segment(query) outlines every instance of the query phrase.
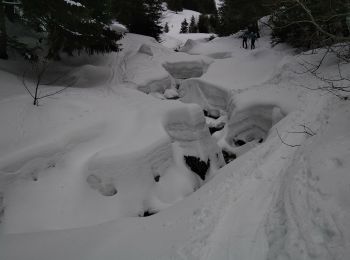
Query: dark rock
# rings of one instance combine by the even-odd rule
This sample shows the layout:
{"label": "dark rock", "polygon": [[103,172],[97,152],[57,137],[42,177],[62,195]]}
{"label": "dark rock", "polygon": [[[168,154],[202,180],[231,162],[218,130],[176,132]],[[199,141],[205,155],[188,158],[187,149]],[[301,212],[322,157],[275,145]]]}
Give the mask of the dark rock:
{"label": "dark rock", "polygon": [[246,144],[246,142],[242,140],[234,140],[234,143],[237,147],[242,146]]}
{"label": "dark rock", "polygon": [[231,162],[232,161],[237,158],[236,154],[230,152],[225,150],[222,151],[222,152],[224,159],[226,163],[227,164]]}
{"label": "dark rock", "polygon": [[210,134],[212,135],[214,133],[223,129],[225,125],[224,125],[220,127],[209,127]]}
{"label": "dark rock", "polygon": [[154,176],[154,178],[155,182],[159,182],[160,177],[161,176],[158,175]]}
{"label": "dark rock", "polygon": [[209,158],[207,162],[200,160],[200,158],[193,156],[184,156],[185,161],[187,165],[188,165],[192,172],[196,173],[202,180],[205,180],[205,176],[210,166],[210,162]]}
{"label": "dark rock", "polygon": [[260,138],[258,142],[261,143],[265,140],[261,138],[261,140]]}
{"label": "dark rock", "polygon": [[149,210],[144,211],[143,214],[139,215],[141,217],[148,217],[153,215],[159,212],[154,210],[149,209]]}
{"label": "dark rock", "polygon": [[215,119],[218,119],[220,116],[220,114],[216,115],[214,115],[210,113],[206,110],[203,110],[203,112],[206,118],[207,117]]}
{"label": "dark rock", "polygon": [[174,96],[176,97],[166,98],[168,100],[177,100],[181,97],[177,96]]}

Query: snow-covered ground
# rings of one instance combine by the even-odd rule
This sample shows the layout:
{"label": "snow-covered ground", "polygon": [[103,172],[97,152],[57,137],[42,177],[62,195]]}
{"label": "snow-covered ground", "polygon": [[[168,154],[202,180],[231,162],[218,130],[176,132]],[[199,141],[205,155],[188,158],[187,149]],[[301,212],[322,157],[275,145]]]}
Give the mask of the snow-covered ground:
{"label": "snow-covered ground", "polygon": [[[281,45],[271,49],[266,29],[255,50],[244,50],[236,35],[211,41],[191,40],[178,54],[147,37],[129,34],[122,40],[123,52],[101,56],[73,58],[66,57],[52,65],[47,75],[48,80],[64,74],[62,81],[75,82],[74,86],[57,95],[41,100],[38,107],[32,105],[31,97],[25,92],[22,83],[23,72],[28,69],[21,61],[0,61],[0,259],[8,260],[75,259],[189,259],[250,259],[350,259],[350,163],[350,103],[326,92],[309,90],[323,84],[309,74],[301,74],[300,59],[290,47]],[[327,75],[337,71],[336,59],[328,58],[321,69]],[[60,89],[63,83],[42,89],[42,94]],[[225,165],[225,153],[238,158]],[[219,130],[210,136],[209,127]],[[175,99],[179,93],[180,100],[166,100],[167,96]],[[318,59],[314,54],[303,59]],[[350,71],[348,64],[343,73]]]}

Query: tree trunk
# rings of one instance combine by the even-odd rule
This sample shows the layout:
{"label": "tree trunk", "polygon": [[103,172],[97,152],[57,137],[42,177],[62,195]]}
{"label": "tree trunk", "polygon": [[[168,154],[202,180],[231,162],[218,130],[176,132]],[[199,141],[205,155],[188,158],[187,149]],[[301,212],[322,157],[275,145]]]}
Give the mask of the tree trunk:
{"label": "tree trunk", "polygon": [[5,14],[5,10],[2,0],[0,0],[0,59],[8,59],[7,50],[7,36],[6,27]]}

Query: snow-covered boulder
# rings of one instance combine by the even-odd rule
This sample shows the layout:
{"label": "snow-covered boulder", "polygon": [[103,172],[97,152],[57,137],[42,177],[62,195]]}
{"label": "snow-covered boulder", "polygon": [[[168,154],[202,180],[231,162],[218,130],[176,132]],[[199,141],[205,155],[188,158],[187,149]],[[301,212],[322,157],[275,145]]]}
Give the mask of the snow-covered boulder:
{"label": "snow-covered boulder", "polygon": [[[169,74],[160,64],[160,63],[153,59],[153,56],[148,53],[148,54],[137,52],[136,54],[128,58],[126,62],[126,80],[135,84],[137,89],[148,94],[154,92],[159,92],[163,94],[165,90],[174,86],[175,86],[175,82]],[[143,52],[151,52],[150,48],[144,45]]]}
{"label": "snow-covered boulder", "polygon": [[226,113],[231,113],[235,108],[233,92],[227,90],[218,86],[208,83],[199,79],[189,79],[182,82],[179,89],[179,93],[181,101],[188,103],[195,103],[202,107],[203,110],[209,111],[214,110],[218,111],[222,110],[228,112]]}
{"label": "snow-covered boulder", "polygon": [[164,93],[164,97],[167,99],[177,99],[179,96],[178,92],[174,89],[167,89]]}
{"label": "snow-covered boulder", "polygon": [[137,89],[143,92],[148,94],[153,92],[164,93],[167,89],[171,88],[174,84],[174,80],[169,75],[165,75],[165,77],[161,77],[152,79],[149,79],[149,81],[135,80],[137,83]]}
{"label": "snow-covered boulder", "polygon": [[175,53],[172,55],[167,56],[165,61],[163,62],[163,66],[174,78],[179,79],[185,79],[202,76],[207,70],[210,65],[213,61],[211,58],[203,56],[198,55],[196,56],[183,53]]}
{"label": "snow-covered boulder", "polygon": [[138,52],[141,53],[151,56],[153,56],[154,55],[152,49],[149,45],[145,44],[142,44],[139,49]]}
{"label": "snow-covered boulder", "polygon": [[179,51],[183,52],[187,52],[189,51],[197,45],[197,42],[196,41],[192,39],[188,39],[184,45],[184,46],[181,47]]}
{"label": "snow-covered boulder", "polygon": [[266,139],[268,133],[272,126],[284,117],[283,113],[281,112],[280,108],[276,107],[272,105],[256,105],[247,108],[242,111],[235,111],[231,116],[228,122],[227,126],[227,130],[226,141],[232,145],[239,140],[243,143],[247,143],[256,140],[261,142]]}
{"label": "snow-covered boulder", "polygon": [[169,112],[163,120],[163,124],[165,129],[169,135],[177,145],[179,152],[183,154],[184,158],[189,157],[196,157],[199,161],[210,163],[211,173],[224,165],[224,162],[221,150],[216,143],[214,138],[212,138],[207,127],[203,112],[199,105],[191,104],[183,108],[180,108]]}

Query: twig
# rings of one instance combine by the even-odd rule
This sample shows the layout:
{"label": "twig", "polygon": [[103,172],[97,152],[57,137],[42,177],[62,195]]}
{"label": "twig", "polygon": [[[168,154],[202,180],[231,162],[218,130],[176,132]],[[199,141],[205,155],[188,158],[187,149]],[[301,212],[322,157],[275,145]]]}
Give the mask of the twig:
{"label": "twig", "polygon": [[282,143],[290,147],[298,147],[302,145],[298,144],[300,145],[292,145],[285,142],[281,137],[277,128],[276,127],[276,131],[278,136]]}

